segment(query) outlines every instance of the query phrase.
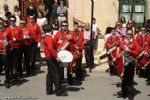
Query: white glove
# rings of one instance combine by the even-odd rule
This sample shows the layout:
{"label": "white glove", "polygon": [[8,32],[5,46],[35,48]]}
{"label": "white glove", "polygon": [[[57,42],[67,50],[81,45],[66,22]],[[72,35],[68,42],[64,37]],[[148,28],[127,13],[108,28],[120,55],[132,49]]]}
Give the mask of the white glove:
{"label": "white glove", "polygon": [[41,45],[40,41],[37,45],[37,46],[39,49]]}
{"label": "white glove", "polygon": [[25,37],[28,39],[30,39],[30,36],[28,35]]}
{"label": "white glove", "polygon": [[4,46],[7,46],[8,44],[7,40],[4,40]]}
{"label": "white glove", "polygon": [[13,41],[16,41],[16,38],[13,38]]}

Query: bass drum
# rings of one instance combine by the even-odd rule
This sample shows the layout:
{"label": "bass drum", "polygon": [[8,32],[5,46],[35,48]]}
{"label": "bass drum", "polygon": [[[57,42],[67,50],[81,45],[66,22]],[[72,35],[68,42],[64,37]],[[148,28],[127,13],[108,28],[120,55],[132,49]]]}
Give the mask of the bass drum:
{"label": "bass drum", "polygon": [[59,58],[61,62],[66,63],[72,62],[73,58],[73,54],[67,50],[62,50],[58,52],[58,58]]}

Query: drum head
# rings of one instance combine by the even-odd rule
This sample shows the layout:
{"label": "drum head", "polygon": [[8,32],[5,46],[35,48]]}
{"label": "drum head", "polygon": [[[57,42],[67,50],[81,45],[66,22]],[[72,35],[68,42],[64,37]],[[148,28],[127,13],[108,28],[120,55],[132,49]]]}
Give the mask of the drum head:
{"label": "drum head", "polygon": [[72,53],[66,50],[62,50],[58,52],[58,57],[60,60],[60,61],[65,63],[70,62],[73,60],[73,56]]}

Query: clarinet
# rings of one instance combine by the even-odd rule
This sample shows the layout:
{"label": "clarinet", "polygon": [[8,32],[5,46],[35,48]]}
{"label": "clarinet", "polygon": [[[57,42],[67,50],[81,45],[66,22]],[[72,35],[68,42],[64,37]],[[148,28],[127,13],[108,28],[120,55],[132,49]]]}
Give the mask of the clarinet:
{"label": "clarinet", "polygon": [[132,58],[130,56],[128,51],[125,51],[124,54],[124,66],[126,66],[130,63],[132,62]]}

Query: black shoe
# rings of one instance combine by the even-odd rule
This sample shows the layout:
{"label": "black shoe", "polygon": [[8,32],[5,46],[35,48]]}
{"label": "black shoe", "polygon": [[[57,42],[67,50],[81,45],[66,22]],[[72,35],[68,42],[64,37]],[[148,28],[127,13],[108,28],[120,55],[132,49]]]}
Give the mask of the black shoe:
{"label": "black shoe", "polygon": [[69,85],[73,85],[74,81],[73,83],[73,79],[72,74],[70,74],[66,77],[68,77],[67,80],[67,81]]}
{"label": "black shoe", "polygon": [[9,83],[5,83],[5,86],[8,90],[10,88],[10,84]]}
{"label": "black shoe", "polygon": [[134,81],[133,82],[132,84],[134,85],[138,85],[138,83]]}
{"label": "black shoe", "polygon": [[124,93],[120,92],[116,94],[119,96],[116,97],[120,98],[124,98],[124,99],[127,97],[127,93]]}
{"label": "black shoe", "polygon": [[148,80],[146,84],[146,85],[150,85],[150,80]]}
{"label": "black shoe", "polygon": [[53,95],[55,93],[52,92],[48,92],[45,94],[49,95]]}
{"label": "black shoe", "polygon": [[68,93],[62,92],[61,93],[57,93],[56,96],[68,96]]}

